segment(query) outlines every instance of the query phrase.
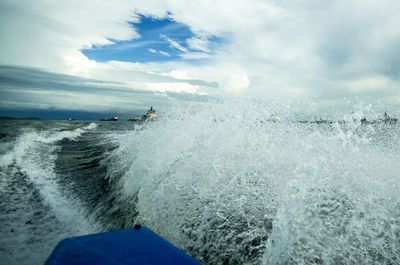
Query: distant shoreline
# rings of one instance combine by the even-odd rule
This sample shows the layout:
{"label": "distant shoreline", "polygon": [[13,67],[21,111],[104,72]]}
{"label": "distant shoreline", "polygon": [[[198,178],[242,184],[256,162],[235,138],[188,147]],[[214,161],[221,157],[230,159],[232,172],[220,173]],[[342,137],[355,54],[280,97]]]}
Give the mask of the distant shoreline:
{"label": "distant shoreline", "polygon": [[0,119],[5,120],[42,120],[41,118],[33,117],[20,117],[22,118],[18,117],[2,116],[0,116]]}

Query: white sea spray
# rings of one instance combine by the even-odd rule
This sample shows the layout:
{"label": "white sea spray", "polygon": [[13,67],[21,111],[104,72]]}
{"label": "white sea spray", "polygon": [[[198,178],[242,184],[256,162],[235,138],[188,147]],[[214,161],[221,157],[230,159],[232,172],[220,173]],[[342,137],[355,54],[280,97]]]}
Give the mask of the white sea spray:
{"label": "white sea spray", "polygon": [[330,123],[296,123],[286,105],[269,104],[258,101],[228,101],[192,104],[173,111],[156,123],[146,125],[144,129],[131,132],[120,138],[120,147],[116,152],[116,167],[124,165],[126,173],[119,181],[127,200],[134,198],[139,215],[136,221],[148,225],[207,264],[238,264],[247,263],[283,264],[394,263],[399,262],[400,236],[399,231],[400,200],[397,195],[400,183],[399,125],[382,123],[372,124],[361,123],[360,118],[372,110],[360,110],[356,113],[343,117],[343,121]]}

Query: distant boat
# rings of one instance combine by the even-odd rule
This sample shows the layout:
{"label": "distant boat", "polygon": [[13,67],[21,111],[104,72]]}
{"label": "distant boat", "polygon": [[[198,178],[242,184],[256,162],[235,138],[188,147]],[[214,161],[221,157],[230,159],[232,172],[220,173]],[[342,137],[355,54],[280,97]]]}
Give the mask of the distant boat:
{"label": "distant boat", "polygon": [[128,119],[128,121],[137,122],[142,122],[142,118],[140,117],[136,117]]}
{"label": "distant boat", "polygon": [[150,108],[146,113],[146,114],[140,117],[135,117],[128,119],[128,121],[135,122],[142,122],[153,121],[158,120],[158,117],[155,109],[152,108],[154,107],[150,107]]}
{"label": "distant boat", "polygon": [[318,124],[322,123],[326,123],[330,122],[326,120],[321,117],[315,117],[313,121],[309,122],[312,123],[316,123]]}
{"label": "distant boat", "polygon": [[[398,121],[398,119],[390,116],[385,112],[383,116],[383,118],[379,118],[374,120],[367,120],[366,116],[361,118],[361,119],[354,118],[351,120],[356,123],[360,122],[362,124],[375,124],[379,123],[396,124]],[[302,123],[307,123],[316,124],[327,123],[331,124],[336,122],[332,120],[327,120],[317,116],[312,120],[301,120],[297,122]],[[341,120],[335,121],[340,124],[344,124],[349,121]]]}
{"label": "distant boat", "polygon": [[384,119],[379,121],[382,121],[386,123],[395,123],[399,120],[397,118],[391,117],[385,112],[384,115]]}
{"label": "distant boat", "polygon": [[384,116],[383,118],[379,118],[375,120],[369,121],[365,118],[361,119],[361,122],[367,124],[384,123],[392,124],[396,124],[398,120],[397,118],[389,116],[386,111],[383,116]]}
{"label": "distant boat", "polygon": [[113,115],[112,117],[108,118],[104,118],[99,121],[118,121],[118,119],[119,119],[117,115]]}

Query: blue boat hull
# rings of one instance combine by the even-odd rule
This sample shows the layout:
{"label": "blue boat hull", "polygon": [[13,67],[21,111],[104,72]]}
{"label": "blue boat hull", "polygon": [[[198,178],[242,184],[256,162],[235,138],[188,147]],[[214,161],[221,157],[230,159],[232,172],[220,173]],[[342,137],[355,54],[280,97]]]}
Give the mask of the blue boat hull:
{"label": "blue boat hull", "polygon": [[134,228],[70,238],[62,240],[56,247],[44,265],[84,265],[88,264],[103,265],[117,264],[120,265],[170,265],[201,265],[200,263],[146,227]]}

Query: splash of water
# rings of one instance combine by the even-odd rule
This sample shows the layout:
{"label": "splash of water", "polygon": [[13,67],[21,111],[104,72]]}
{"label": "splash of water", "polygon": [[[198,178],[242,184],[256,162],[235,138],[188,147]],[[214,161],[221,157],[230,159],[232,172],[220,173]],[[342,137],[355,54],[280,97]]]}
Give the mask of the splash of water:
{"label": "splash of water", "polygon": [[125,174],[120,178],[115,180],[122,189],[121,194],[126,200],[135,200],[136,221],[148,225],[207,264],[240,264],[247,263],[282,264],[393,263],[400,262],[400,200],[397,195],[400,183],[399,175],[400,169],[399,126],[383,124],[366,125],[352,118],[343,124],[305,124],[294,122],[290,106],[283,104],[263,103],[257,100],[233,101],[193,104],[173,111],[154,124],[147,124],[146,128],[128,133],[124,136],[119,135],[120,145],[114,156],[115,161],[109,170],[116,171],[123,166]]}

